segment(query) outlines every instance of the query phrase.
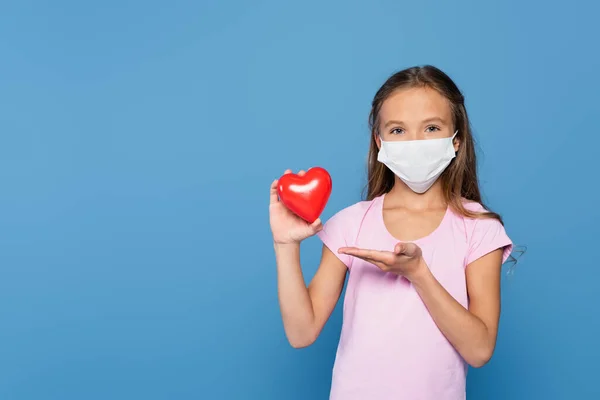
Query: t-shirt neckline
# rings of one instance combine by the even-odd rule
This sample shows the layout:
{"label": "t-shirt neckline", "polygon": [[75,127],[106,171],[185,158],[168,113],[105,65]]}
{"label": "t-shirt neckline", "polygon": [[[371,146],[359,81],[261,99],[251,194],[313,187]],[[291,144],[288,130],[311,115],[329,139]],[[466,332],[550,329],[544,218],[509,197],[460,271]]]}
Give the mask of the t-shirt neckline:
{"label": "t-shirt neckline", "polygon": [[440,232],[448,220],[451,213],[451,208],[448,206],[444,215],[438,226],[429,234],[420,238],[410,241],[400,240],[393,235],[388,229],[385,223],[383,215],[383,211],[384,199],[386,194],[385,193],[378,197],[377,212],[377,218],[383,230],[388,238],[395,243],[410,243],[421,244],[429,241]]}

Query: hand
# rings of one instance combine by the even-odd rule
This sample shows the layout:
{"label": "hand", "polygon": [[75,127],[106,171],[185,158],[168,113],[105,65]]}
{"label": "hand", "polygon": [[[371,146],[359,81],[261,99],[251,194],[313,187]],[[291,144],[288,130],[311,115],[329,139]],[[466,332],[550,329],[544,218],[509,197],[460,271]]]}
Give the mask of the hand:
{"label": "hand", "polygon": [[429,267],[427,265],[423,259],[421,248],[413,243],[398,243],[395,247],[393,252],[362,249],[354,247],[343,247],[338,250],[339,253],[353,256],[359,258],[375,265],[385,272],[391,272],[405,277],[411,280]]}
{"label": "hand", "polygon": [[[278,179],[271,184],[270,193],[270,203],[269,207],[270,223],[273,239],[276,244],[298,244],[303,240],[319,232],[322,228],[322,223],[320,219],[315,220],[311,225],[293,213],[282,203],[278,197],[277,191]],[[299,171],[298,175],[304,175],[306,171]],[[286,170],[285,174],[291,173],[291,170]]]}

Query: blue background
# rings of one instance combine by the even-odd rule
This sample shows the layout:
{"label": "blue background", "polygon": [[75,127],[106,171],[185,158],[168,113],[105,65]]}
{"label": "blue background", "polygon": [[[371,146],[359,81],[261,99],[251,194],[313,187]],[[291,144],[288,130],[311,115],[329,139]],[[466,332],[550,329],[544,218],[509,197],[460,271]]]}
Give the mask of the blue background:
{"label": "blue background", "polygon": [[[358,1],[298,2],[217,0],[160,2],[111,0],[102,2],[36,1],[0,3],[0,399],[326,399],[342,317],[338,307],[315,346],[301,351],[291,349],[284,337],[276,295],[276,277],[268,220],[268,185],[285,170],[321,165],[331,172],[335,188],[323,218],[360,199],[368,144],[367,117],[373,94],[393,71],[429,62],[450,73],[464,92],[481,149],[481,183],[489,204],[503,215],[511,238],[529,248],[513,275],[504,280],[501,330],[496,354],[490,365],[469,373],[468,390],[471,399],[582,399],[600,396],[597,380],[600,328],[598,313],[598,177],[600,65],[598,15],[600,7],[591,1],[525,2]],[[318,239],[310,238],[302,248],[305,277],[311,279],[320,256]]]}

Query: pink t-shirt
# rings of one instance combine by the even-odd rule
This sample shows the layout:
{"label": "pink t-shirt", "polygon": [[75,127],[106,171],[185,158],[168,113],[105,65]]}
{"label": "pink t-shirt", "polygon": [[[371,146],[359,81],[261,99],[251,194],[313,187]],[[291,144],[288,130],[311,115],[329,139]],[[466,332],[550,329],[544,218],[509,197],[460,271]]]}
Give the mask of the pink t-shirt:
{"label": "pink t-shirt", "polygon": [[[327,221],[323,229],[318,235],[325,245],[342,260],[350,272],[343,306],[343,324],[332,377],[330,400],[463,400],[466,396],[465,388],[467,365],[436,325],[421,299],[407,279],[392,273],[385,273],[375,266],[360,259],[337,253],[339,247],[356,246],[361,248],[392,251],[398,242],[385,227],[382,213],[384,195],[369,201],[362,201],[340,211]],[[464,307],[468,307],[465,268],[470,263],[496,249],[503,248],[505,262],[512,249],[512,243],[501,224],[495,219],[467,219],[448,210],[439,226],[432,234],[413,242],[421,247],[424,258],[435,277],[452,296]],[[466,203],[465,207],[474,212],[484,211],[478,203]]]}

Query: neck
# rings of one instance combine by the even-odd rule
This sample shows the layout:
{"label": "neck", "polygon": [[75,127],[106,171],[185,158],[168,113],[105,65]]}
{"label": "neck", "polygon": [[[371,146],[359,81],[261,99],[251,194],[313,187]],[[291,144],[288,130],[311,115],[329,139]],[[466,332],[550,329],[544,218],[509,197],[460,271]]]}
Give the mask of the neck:
{"label": "neck", "polygon": [[435,208],[442,208],[447,207],[447,203],[445,200],[443,195],[441,181],[438,179],[430,189],[424,193],[420,194],[413,191],[401,180],[397,177],[395,177],[395,183],[393,187],[386,196],[388,206],[400,206],[414,210],[423,210]]}

